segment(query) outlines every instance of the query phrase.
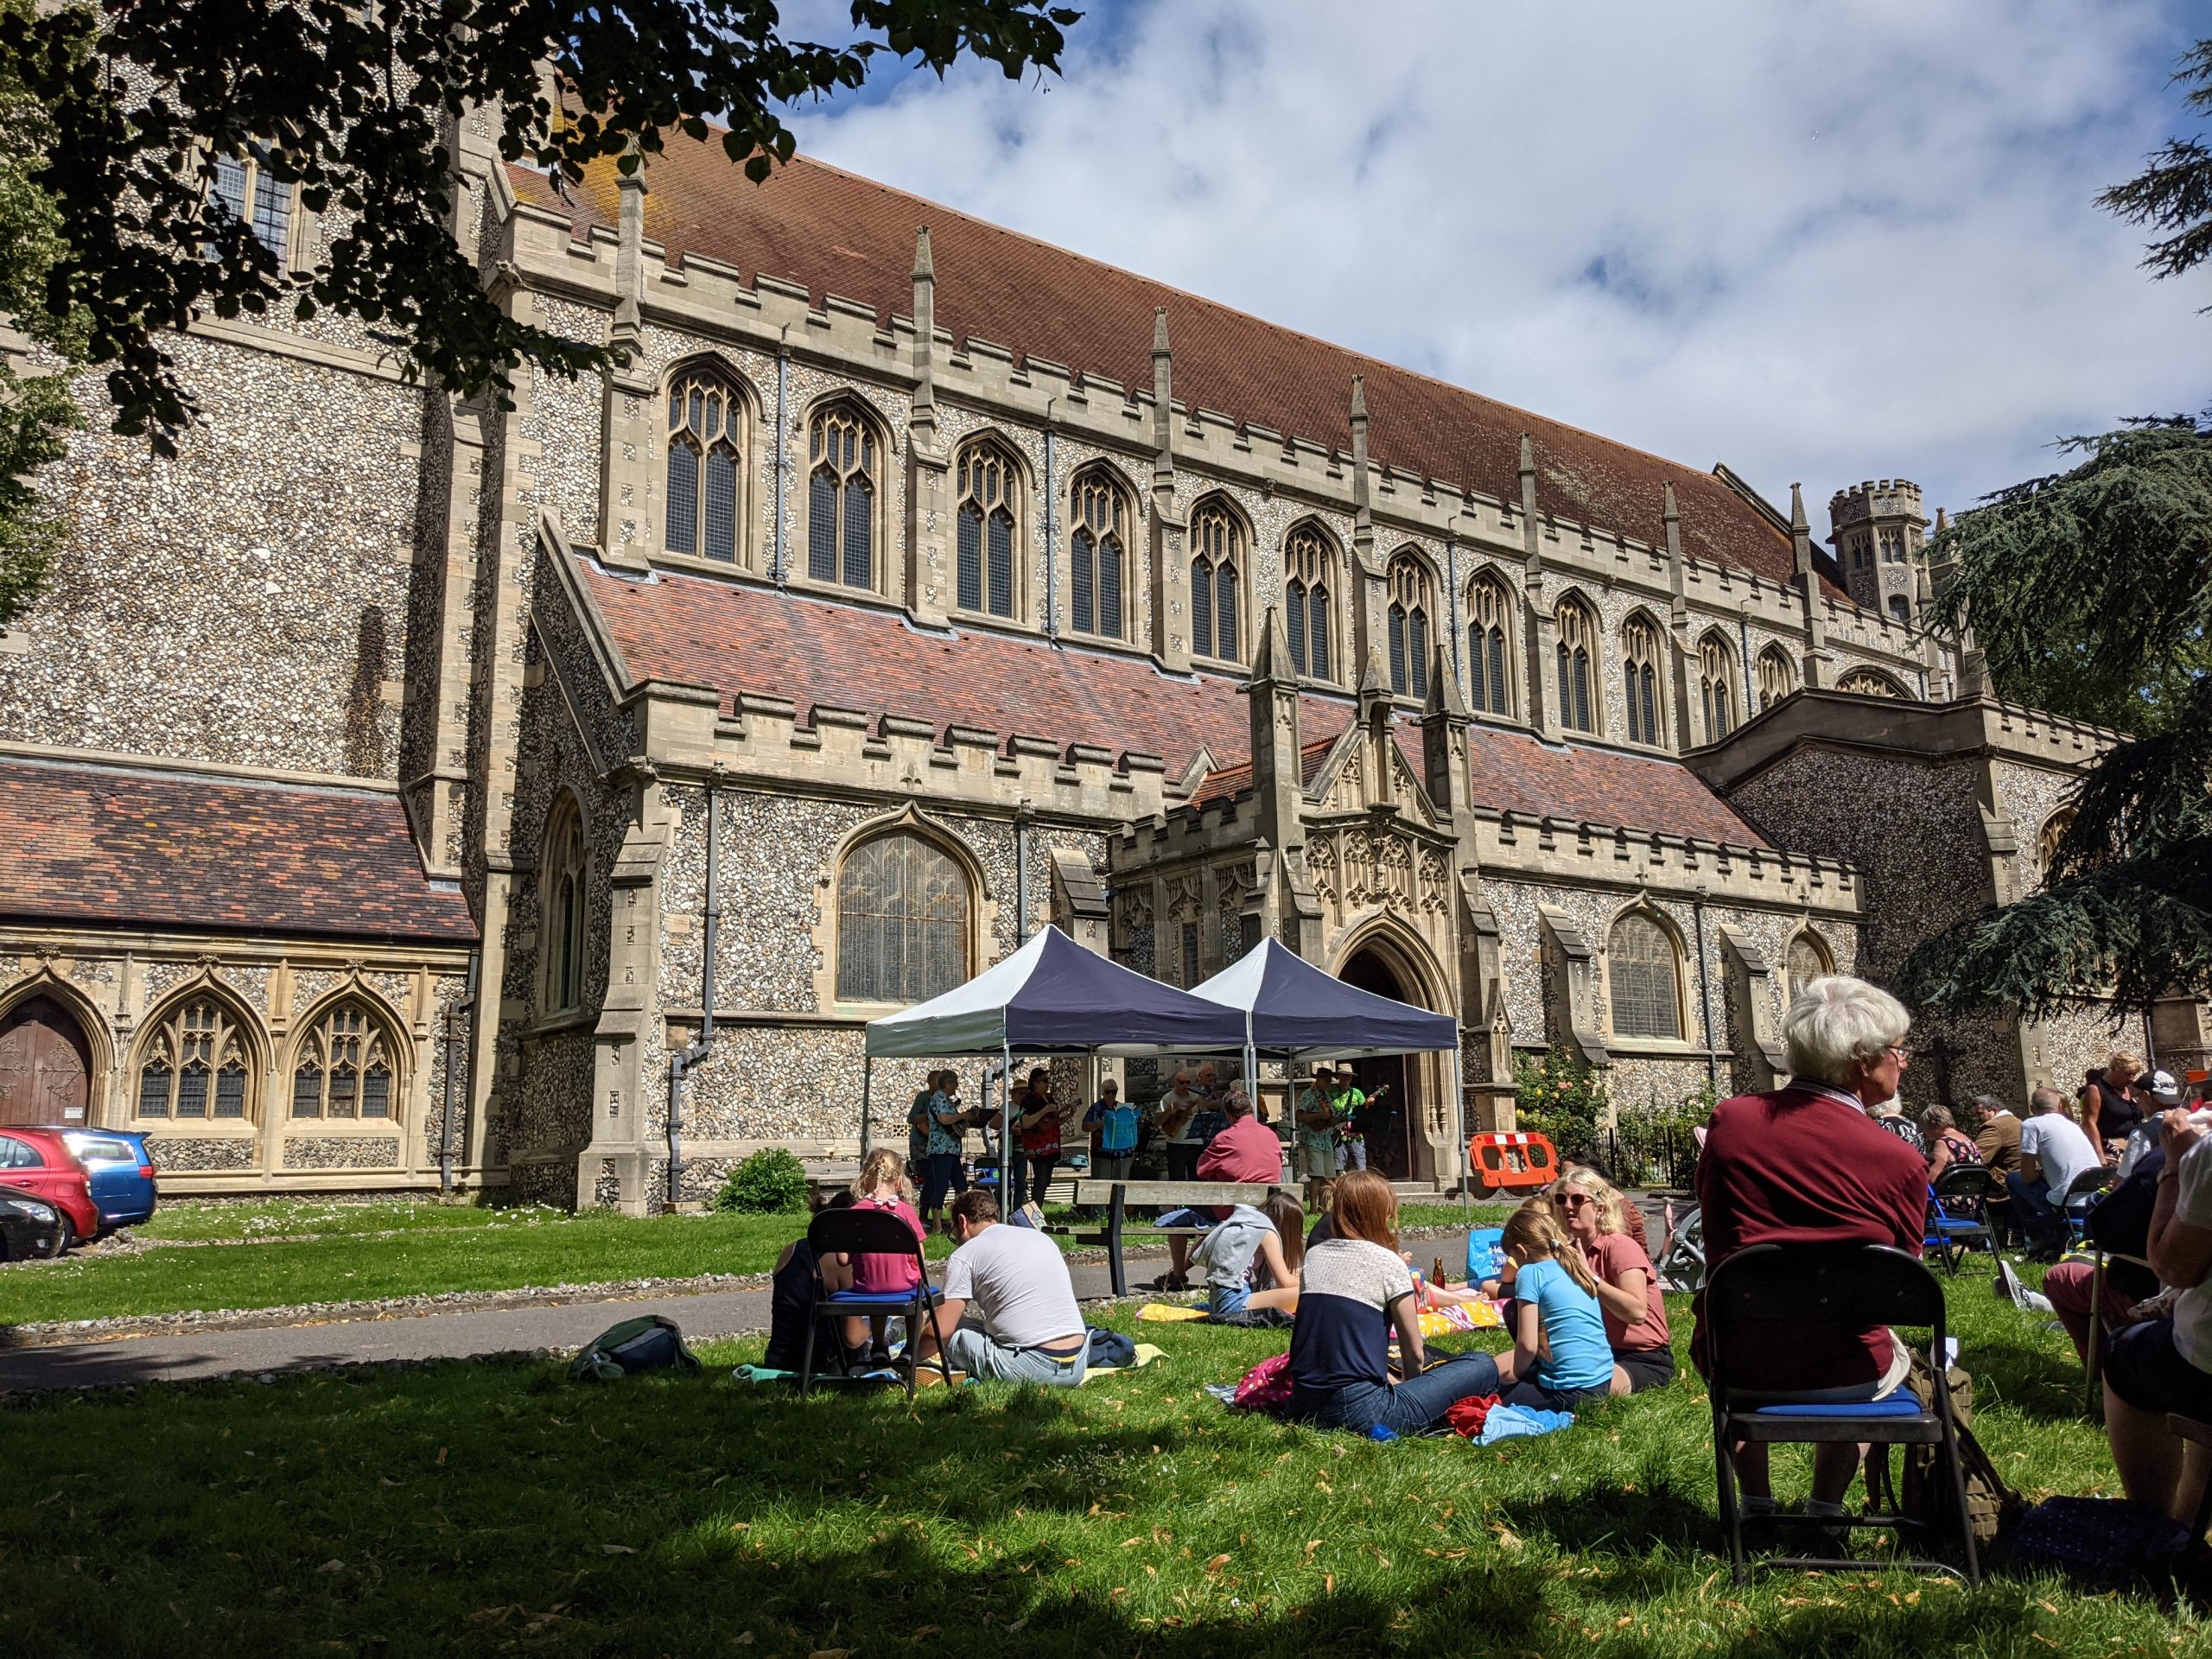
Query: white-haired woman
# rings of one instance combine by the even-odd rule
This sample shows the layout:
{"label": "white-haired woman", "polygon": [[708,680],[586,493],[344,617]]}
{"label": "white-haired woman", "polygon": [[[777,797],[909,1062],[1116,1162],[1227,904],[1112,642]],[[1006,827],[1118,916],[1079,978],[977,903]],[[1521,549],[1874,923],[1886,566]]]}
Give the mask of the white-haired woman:
{"label": "white-haired woman", "polygon": [[[1857,978],[1827,975],[1808,982],[1784,1013],[1783,1038],[1793,1080],[1788,1087],[1726,1100],[1715,1109],[1695,1177],[1708,1262],[1715,1269],[1733,1254],[1757,1245],[1883,1244],[1920,1255],[1924,1231],[1927,1181],[1925,1160],[1868,1116],[1868,1109],[1894,1098],[1909,1061],[1907,1010],[1887,992]],[[1777,1401],[1864,1402],[1885,1397],[1903,1383],[1909,1361],[1904,1347],[1884,1326],[1859,1331],[1809,1320],[1762,1326],[1756,1344],[1738,1343],[1728,1351],[1729,1388]],[[1838,1516],[1859,1459],[1853,1446],[1817,1447],[1808,1515]],[[1746,1444],[1735,1457],[1750,1516],[1773,1512],[1764,1445]],[[1700,1296],[1692,1353],[1701,1370],[1709,1370],[1711,1332]]]}

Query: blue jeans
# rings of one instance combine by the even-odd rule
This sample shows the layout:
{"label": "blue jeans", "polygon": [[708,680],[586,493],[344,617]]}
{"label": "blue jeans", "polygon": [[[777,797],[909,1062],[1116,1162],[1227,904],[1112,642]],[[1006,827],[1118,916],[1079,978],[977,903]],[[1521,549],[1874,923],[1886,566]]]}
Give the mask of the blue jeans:
{"label": "blue jeans", "polygon": [[936,1212],[944,1204],[948,1192],[966,1191],[968,1184],[963,1159],[960,1154],[939,1154],[928,1156],[920,1211],[925,1217]]}
{"label": "blue jeans", "polygon": [[1070,1357],[1061,1360],[1034,1348],[1015,1348],[997,1342],[978,1328],[963,1323],[946,1342],[944,1351],[952,1368],[977,1380],[1029,1382],[1047,1387],[1074,1387],[1081,1385],[1087,1372],[1088,1343]]}
{"label": "blue jeans", "polygon": [[1354,1383],[1317,1396],[1294,1389],[1291,1414],[1325,1428],[1340,1428],[1363,1434],[1379,1423],[1401,1436],[1418,1435],[1442,1420],[1451,1407],[1461,1400],[1499,1393],[1499,1377],[1494,1359],[1487,1353],[1477,1352],[1452,1357],[1435,1367],[1395,1386],[1369,1382]]}
{"label": "blue jeans", "polygon": [[2063,1237],[2065,1230],[2062,1217],[2043,1188],[2030,1185],[2016,1170],[2006,1173],[2007,1188],[2014,1202],[2019,1205],[2024,1232],[2032,1234],[2039,1225],[2046,1237]]}

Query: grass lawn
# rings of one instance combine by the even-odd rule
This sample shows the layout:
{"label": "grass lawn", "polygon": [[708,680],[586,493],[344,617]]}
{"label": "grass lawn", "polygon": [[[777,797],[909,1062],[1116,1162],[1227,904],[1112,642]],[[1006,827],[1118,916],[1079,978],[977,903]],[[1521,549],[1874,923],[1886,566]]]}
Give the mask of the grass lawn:
{"label": "grass lawn", "polygon": [[[277,1306],[568,1283],[602,1283],[637,1278],[766,1273],[802,1225],[798,1217],[718,1214],[635,1218],[545,1210],[395,1202],[345,1205],[315,1199],[280,1199],[221,1206],[186,1206],[162,1211],[139,1232],[150,1238],[203,1242],[207,1248],[163,1249],[115,1257],[75,1256],[0,1271],[0,1324]],[[1405,1211],[1407,1227],[1457,1224],[1458,1207],[1424,1206]],[[929,1255],[942,1257],[950,1243],[932,1236]],[[1148,1227],[1129,1232],[1132,1245],[1145,1247]]]}
{"label": "grass lawn", "polygon": [[[1697,1659],[1700,1655],[2152,1655],[2212,1651],[2202,1626],[2141,1600],[2083,1597],[2054,1582],[1997,1576],[1979,1592],[1901,1572],[1763,1579],[1738,1591],[1718,1564],[1707,1406],[1694,1382],[1594,1410],[1567,1433],[1484,1451],[1453,1439],[1381,1446],[1230,1414],[1199,1391],[1282,1346],[1281,1333],[1143,1326],[1166,1359],[1065,1395],[1001,1389],[809,1400],[730,1382],[727,1367],[752,1345],[715,1344],[707,1372],[588,1387],[529,1362],[42,1398],[4,1414],[11,1502],[0,1510],[0,1651],[56,1655],[257,1653],[648,1655],[985,1652],[1010,1655],[1491,1654]],[[2029,1494],[2093,1491],[2111,1479],[2101,1435],[2079,1413],[2079,1374],[2063,1340],[1967,1278],[1953,1298],[1986,1446]],[[1802,1490],[1802,1459],[1777,1457],[1785,1497]]]}

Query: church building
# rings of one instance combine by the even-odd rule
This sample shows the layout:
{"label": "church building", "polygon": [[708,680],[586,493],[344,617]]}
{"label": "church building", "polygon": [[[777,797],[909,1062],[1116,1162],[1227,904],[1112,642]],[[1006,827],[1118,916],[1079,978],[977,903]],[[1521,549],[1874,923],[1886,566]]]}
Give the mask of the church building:
{"label": "church building", "polygon": [[[606,168],[571,191],[498,160],[483,122],[460,125],[457,237],[512,315],[623,354],[606,376],[521,375],[508,408],[408,383],[371,330],[342,319],[201,321],[173,345],[207,417],[168,461],[92,422],[49,479],[74,528],[52,590],[0,640],[0,1122],[84,1122],[150,1130],[169,1193],[467,1189],[640,1211],[710,1192],[733,1162],[765,1144],[844,1158],[858,1148],[863,1024],[962,982],[1048,921],[1140,972],[1188,987],[1272,937],[1345,980],[1459,1018],[1465,1054],[1374,1066],[1396,1107],[1376,1162],[1411,1180],[1457,1176],[1459,1124],[1510,1125],[1514,1055],[1564,1047],[1601,1071],[1621,1111],[1771,1083],[1789,988],[1831,969],[1886,976],[1922,938],[2033,884],[2077,772],[2113,735],[1999,701],[1978,664],[1923,632],[1923,503],[1903,479],[1838,491],[1822,546],[1800,499],[1770,502],[1726,466],[1685,466],[1317,340],[802,158],[755,187],[711,143],[677,140],[637,179]],[[2044,1027],[1992,1017],[1929,1030],[1905,1088],[1916,1103],[2078,1079],[2113,1033],[2088,1014]],[[311,268],[327,229],[249,168],[232,181],[279,257]],[[878,1071],[896,1112],[916,1080]]]}

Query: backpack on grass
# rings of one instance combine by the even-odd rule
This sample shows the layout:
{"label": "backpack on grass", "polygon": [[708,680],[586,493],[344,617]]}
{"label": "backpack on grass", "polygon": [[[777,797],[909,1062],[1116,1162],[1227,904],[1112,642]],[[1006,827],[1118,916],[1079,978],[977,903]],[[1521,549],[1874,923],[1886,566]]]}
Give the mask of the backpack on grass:
{"label": "backpack on grass", "polygon": [[679,1327],[672,1321],[658,1315],[646,1315],[622,1322],[603,1332],[583,1349],[569,1369],[572,1380],[616,1381],[631,1375],[672,1367],[696,1370],[702,1363],[683,1344]]}

